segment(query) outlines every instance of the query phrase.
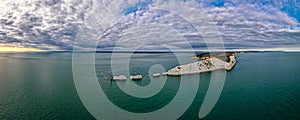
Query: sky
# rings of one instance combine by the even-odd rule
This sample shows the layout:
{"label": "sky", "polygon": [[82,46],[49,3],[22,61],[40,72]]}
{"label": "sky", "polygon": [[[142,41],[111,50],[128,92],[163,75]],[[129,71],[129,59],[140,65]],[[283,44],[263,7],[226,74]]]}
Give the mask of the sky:
{"label": "sky", "polygon": [[[120,50],[138,46],[139,49],[146,50],[162,50],[166,49],[165,45],[174,47],[183,50],[191,48],[196,49],[202,49],[207,47],[204,40],[203,36],[197,33],[196,27],[204,28],[210,26],[199,22],[201,18],[200,12],[204,12],[211,17],[213,26],[215,25],[226,49],[291,48],[297,49],[300,48],[300,1],[296,0],[198,0],[194,1],[188,0],[183,0],[178,3],[171,0],[125,0],[120,2],[119,0],[105,0],[101,1],[87,0],[2,0],[0,6],[0,44],[5,44],[20,47],[35,48],[45,50],[72,50],[77,39],[78,34],[84,34],[81,29],[88,26],[97,31],[96,37],[87,38],[84,40],[86,44],[77,46],[83,48],[92,46],[94,39],[98,41],[98,50],[112,50],[116,48]],[[178,10],[178,13],[165,10],[156,10],[155,8],[174,8]],[[89,25],[91,18],[102,22],[95,26]],[[95,5],[99,10],[95,15]]]}

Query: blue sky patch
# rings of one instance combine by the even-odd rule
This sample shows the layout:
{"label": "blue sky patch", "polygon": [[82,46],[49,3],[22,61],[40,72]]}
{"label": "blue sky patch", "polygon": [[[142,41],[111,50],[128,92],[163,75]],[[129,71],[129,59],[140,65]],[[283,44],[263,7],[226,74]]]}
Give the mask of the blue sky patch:
{"label": "blue sky patch", "polygon": [[220,7],[224,6],[224,2],[225,4],[224,0],[215,0],[217,1],[213,1],[211,4],[216,7]]}
{"label": "blue sky patch", "polygon": [[290,4],[284,6],[281,10],[285,12],[290,16],[295,18],[299,21],[297,22],[300,22],[300,2],[296,5],[292,3],[288,3]]}
{"label": "blue sky patch", "polygon": [[125,15],[136,12],[137,11],[141,10],[145,10],[148,6],[148,5],[152,3],[152,0],[144,0],[146,1],[139,2],[135,5],[133,5],[123,10],[123,12]]}

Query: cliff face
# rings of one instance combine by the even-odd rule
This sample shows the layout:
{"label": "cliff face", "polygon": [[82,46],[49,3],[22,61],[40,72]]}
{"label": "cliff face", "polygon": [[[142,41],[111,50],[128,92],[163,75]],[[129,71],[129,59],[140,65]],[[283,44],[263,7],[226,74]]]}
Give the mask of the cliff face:
{"label": "cliff face", "polygon": [[234,66],[236,63],[235,55],[231,56],[230,57],[230,61],[227,67],[226,66],[226,70],[231,70]]}
{"label": "cliff face", "polygon": [[215,57],[200,61],[184,64],[176,67],[168,71],[167,72],[168,75],[178,75],[191,74],[205,72],[213,71],[221,69],[231,70],[233,66],[234,66],[236,61],[234,56],[230,56],[230,62],[228,63],[217,58],[215,58]]}

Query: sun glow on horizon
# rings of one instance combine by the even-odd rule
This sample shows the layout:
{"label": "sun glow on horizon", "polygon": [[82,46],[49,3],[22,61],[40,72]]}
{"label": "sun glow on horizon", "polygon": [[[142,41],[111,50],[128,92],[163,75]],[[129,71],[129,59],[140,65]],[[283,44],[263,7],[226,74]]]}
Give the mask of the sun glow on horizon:
{"label": "sun glow on horizon", "polygon": [[0,44],[0,53],[13,52],[46,52],[46,50],[44,50],[36,48],[21,47],[19,47],[11,45]]}

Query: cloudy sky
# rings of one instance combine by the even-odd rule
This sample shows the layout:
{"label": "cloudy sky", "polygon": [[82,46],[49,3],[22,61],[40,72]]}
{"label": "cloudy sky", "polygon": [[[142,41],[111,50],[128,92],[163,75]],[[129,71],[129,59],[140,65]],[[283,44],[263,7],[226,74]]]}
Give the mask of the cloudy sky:
{"label": "cloudy sky", "polygon": [[[92,47],[96,39],[97,43],[97,49],[104,50],[135,48],[150,50],[161,50],[166,48],[163,46],[170,46],[184,50],[189,48],[198,49],[202,49],[206,47],[205,35],[200,32],[206,31],[217,30],[210,37],[210,44],[220,44],[217,40],[221,38],[226,49],[234,49],[284,48],[300,48],[300,1],[294,0],[211,0],[200,0],[192,1],[186,0],[178,2],[163,0],[128,0],[124,1],[116,0],[105,0],[101,1],[89,0],[1,0],[0,9],[0,44],[4,44],[17,46],[38,48],[46,50],[72,50],[79,34],[84,34],[91,35],[83,40],[86,43],[77,47]],[[203,13],[212,19],[207,20],[203,17]],[[86,28],[97,32],[91,32],[83,28]],[[216,39],[215,43],[212,39]]]}

